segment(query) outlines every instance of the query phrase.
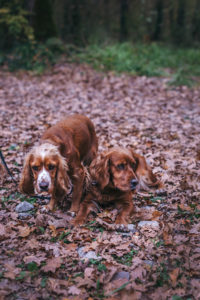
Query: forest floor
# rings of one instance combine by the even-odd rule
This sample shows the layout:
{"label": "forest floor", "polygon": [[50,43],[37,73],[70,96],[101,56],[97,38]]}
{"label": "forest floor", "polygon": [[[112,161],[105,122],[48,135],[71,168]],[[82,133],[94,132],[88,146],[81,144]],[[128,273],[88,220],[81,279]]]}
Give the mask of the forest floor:
{"label": "forest floor", "polygon": [[[116,231],[111,225],[116,214],[116,210],[105,210],[95,215],[91,215],[87,224],[78,228],[70,228],[70,217],[67,212],[60,209],[50,214],[42,212],[43,202],[22,195],[6,173],[1,175],[2,184],[0,190],[1,205],[0,214],[0,299],[78,299],[125,299],[170,299],[174,300],[187,299],[200,299],[200,206],[199,202],[200,192],[200,89],[191,89],[186,87],[172,88],[167,85],[167,79],[160,78],[135,77],[126,75],[116,76],[111,73],[100,73],[85,65],[64,64],[57,65],[41,76],[34,76],[26,72],[11,73],[0,70],[0,137],[1,149],[9,167],[18,182],[25,155],[38,140],[47,127],[69,114],[78,113],[87,115],[94,122],[99,140],[99,151],[117,145],[126,147],[131,146],[139,153],[144,155],[154,171],[164,182],[167,194],[158,196],[151,193],[141,193],[132,195],[137,210],[132,219],[133,225],[124,231]],[[16,212],[16,206],[25,200],[33,205],[31,212],[22,213]]]}

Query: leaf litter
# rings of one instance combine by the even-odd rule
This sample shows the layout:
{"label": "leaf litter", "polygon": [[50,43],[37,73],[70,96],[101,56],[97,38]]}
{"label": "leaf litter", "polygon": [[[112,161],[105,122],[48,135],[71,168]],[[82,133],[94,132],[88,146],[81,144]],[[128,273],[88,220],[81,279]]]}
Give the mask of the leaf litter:
{"label": "leaf litter", "polygon": [[[0,70],[0,130],[1,150],[12,173],[18,182],[25,155],[39,139],[44,130],[68,114],[79,113],[87,115],[94,122],[99,140],[99,151],[118,145],[125,147],[131,146],[139,153],[145,156],[148,162],[164,183],[168,194],[160,195],[140,192],[132,197],[137,210],[132,219],[133,229],[117,228],[112,224],[117,212],[113,209],[107,209],[99,213],[91,214],[86,225],[76,228],[71,228],[70,223],[71,218],[65,210],[59,209],[53,213],[42,212],[43,202],[20,194],[1,164],[0,169],[0,197],[1,201],[0,220],[0,239],[1,243],[0,266],[0,289],[2,299],[129,299],[200,299],[200,250],[199,243],[200,229],[199,225],[200,207],[199,201],[200,193],[200,104],[200,89],[187,87],[169,88],[165,78],[136,77],[124,75],[116,76],[111,72],[105,74],[95,71],[86,65],[59,64],[39,77],[30,73],[22,72],[11,73]],[[34,206],[31,212],[20,217],[15,210],[16,206],[26,200]]]}

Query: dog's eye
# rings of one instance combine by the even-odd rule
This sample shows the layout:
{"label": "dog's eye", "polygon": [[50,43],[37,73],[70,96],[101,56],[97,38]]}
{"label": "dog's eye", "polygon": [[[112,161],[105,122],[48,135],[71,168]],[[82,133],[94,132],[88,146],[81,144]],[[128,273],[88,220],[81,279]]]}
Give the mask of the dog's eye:
{"label": "dog's eye", "polygon": [[34,171],[38,171],[39,167],[37,166],[32,166],[32,168]]}
{"label": "dog's eye", "polygon": [[125,169],[125,165],[123,164],[118,164],[117,167],[119,170],[124,170]]}
{"label": "dog's eye", "polygon": [[55,167],[55,165],[49,164],[48,167],[49,170],[53,170]]}

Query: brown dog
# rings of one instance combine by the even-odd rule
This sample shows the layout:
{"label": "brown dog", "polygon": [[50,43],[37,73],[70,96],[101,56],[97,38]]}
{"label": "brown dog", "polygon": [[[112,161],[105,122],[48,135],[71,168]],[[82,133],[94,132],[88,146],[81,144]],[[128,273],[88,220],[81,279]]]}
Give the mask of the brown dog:
{"label": "brown dog", "polygon": [[82,164],[89,165],[96,155],[98,146],[98,143],[93,123],[86,117],[82,115],[72,115],[51,127],[43,134],[40,145],[33,148],[26,158],[20,183],[20,190],[26,194],[47,194],[51,196],[51,199],[47,209],[53,210],[58,200],[61,201],[72,192],[72,200],[71,211],[76,212],[78,211],[83,189],[84,175],[84,169]]}
{"label": "brown dog", "polygon": [[163,185],[158,181],[156,177],[152,172],[151,168],[148,166],[144,157],[137,154],[130,149],[130,150],[120,148],[116,148],[105,152],[98,158],[95,159],[91,164],[89,169],[91,176],[91,186],[83,202],[81,203],[79,213],[72,223],[75,225],[83,224],[86,220],[87,216],[94,205],[93,200],[101,204],[111,203],[115,204],[120,211],[116,219],[115,223],[120,224],[127,224],[128,217],[133,213],[134,209],[132,198],[132,192],[139,188],[148,189],[152,187],[159,188]]}

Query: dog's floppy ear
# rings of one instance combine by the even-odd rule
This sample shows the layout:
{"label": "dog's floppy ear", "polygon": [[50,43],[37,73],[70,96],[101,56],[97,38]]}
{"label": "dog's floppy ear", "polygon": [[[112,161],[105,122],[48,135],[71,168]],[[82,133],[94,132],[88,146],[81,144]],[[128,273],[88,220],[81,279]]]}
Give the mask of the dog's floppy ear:
{"label": "dog's floppy ear", "polygon": [[158,180],[155,174],[153,173],[151,168],[147,163],[144,157],[136,153],[131,149],[129,149],[132,155],[132,156],[136,162],[136,166],[135,173],[139,181],[139,190],[140,188],[146,190],[147,190],[150,188],[156,188],[158,189],[162,187],[162,183]]}
{"label": "dog's floppy ear", "polygon": [[109,166],[109,155],[101,154],[100,156],[93,160],[90,166],[90,171],[92,179],[93,180],[97,183],[96,184],[100,186],[101,190],[105,188],[109,183],[110,179]]}
{"label": "dog's floppy ear", "polygon": [[30,153],[26,156],[25,160],[19,185],[19,188],[21,192],[29,195],[34,194],[34,190],[33,177],[32,171],[30,165],[30,161],[32,158],[32,154]]}
{"label": "dog's floppy ear", "polygon": [[67,173],[68,169],[68,166],[64,158],[58,157],[58,166],[55,180],[54,193],[56,197],[62,197],[68,193],[69,191],[70,185],[69,178]]}

